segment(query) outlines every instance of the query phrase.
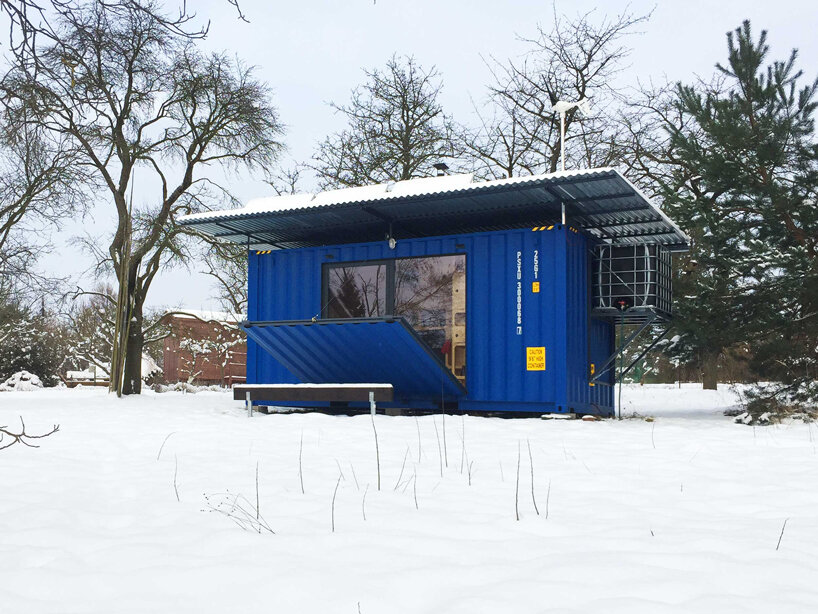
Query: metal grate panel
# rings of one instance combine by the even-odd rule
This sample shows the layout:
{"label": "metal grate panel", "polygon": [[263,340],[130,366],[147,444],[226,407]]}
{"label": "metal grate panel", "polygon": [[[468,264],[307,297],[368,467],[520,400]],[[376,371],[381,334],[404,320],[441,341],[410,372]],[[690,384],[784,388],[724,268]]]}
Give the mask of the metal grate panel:
{"label": "metal grate panel", "polygon": [[594,251],[593,272],[593,313],[598,316],[620,317],[623,311],[628,322],[637,322],[653,314],[663,319],[670,319],[672,310],[671,254],[658,245],[611,246],[605,245],[597,245]]}

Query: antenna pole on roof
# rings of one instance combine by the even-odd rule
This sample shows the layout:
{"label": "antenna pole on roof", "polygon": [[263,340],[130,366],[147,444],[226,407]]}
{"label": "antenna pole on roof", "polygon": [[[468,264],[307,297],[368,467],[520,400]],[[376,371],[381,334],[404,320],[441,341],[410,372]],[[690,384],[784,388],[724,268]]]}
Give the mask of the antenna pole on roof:
{"label": "antenna pole on roof", "polygon": [[[561,149],[560,154],[561,167],[561,171],[565,172],[565,157],[564,153],[565,131],[565,111],[560,111],[560,145]],[[563,223],[565,222],[564,217],[564,207],[563,210]]]}
{"label": "antenna pole on roof", "polygon": [[[560,167],[561,171],[565,172],[565,118],[568,111],[577,108],[584,114],[588,114],[590,107],[589,99],[583,98],[575,102],[558,101],[552,106],[552,110],[559,113],[560,117]],[[562,224],[566,225],[566,214],[564,200],[561,204]]]}
{"label": "antenna pole on roof", "polygon": [[[561,171],[565,172],[565,158],[564,153],[565,131],[565,111],[560,111],[560,142],[561,150],[560,155],[561,167]],[[566,212],[564,198],[561,202],[561,222],[564,227],[566,224]]]}

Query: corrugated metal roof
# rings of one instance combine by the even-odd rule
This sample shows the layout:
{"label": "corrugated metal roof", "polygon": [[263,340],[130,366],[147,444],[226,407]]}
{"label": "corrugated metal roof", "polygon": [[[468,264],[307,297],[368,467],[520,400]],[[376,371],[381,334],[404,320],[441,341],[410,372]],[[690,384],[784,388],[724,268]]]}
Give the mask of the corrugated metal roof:
{"label": "corrugated metal roof", "polygon": [[445,397],[449,400],[465,395],[465,390],[443,363],[402,318],[330,319],[311,321],[246,322],[240,325],[254,341],[283,365],[303,383],[388,383],[393,385],[396,397],[404,399]]}
{"label": "corrugated metal roof", "polygon": [[252,200],[244,208],[194,214],[181,218],[181,224],[195,227],[202,232],[236,243],[249,243],[251,249],[275,249],[384,240],[388,232],[397,239],[528,227],[558,223],[561,216],[561,205],[565,204],[568,224],[584,231],[603,242],[615,244],[657,243],[673,251],[687,250],[688,237],[634,185],[615,169],[599,168],[473,183],[471,175],[445,176],[306,194]]}

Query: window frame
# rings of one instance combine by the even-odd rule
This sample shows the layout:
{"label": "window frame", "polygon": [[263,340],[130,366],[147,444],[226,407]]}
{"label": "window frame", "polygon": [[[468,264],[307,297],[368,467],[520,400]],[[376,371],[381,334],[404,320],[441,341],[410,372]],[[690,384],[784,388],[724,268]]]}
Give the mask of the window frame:
{"label": "window frame", "polygon": [[[451,256],[463,256],[466,276],[465,281],[466,300],[468,301],[468,271],[469,267],[468,256],[466,252],[460,251],[450,253],[417,255],[365,260],[323,262],[321,274],[321,302],[322,306],[320,312],[322,319],[328,319],[327,315],[329,307],[329,273],[331,268],[339,268],[361,266],[370,266],[385,265],[386,280],[385,291],[385,311],[384,316],[394,317],[395,299],[395,286],[396,264],[397,260],[406,260],[422,258],[437,258]],[[468,308],[467,310],[466,320],[468,323]]]}
{"label": "window frame", "polygon": [[394,262],[394,259],[377,259],[375,260],[362,260],[339,262],[326,262],[322,263],[321,283],[321,299],[322,307],[320,312],[322,319],[329,319],[327,315],[329,308],[329,278],[330,270],[334,268],[341,268],[361,266],[373,266],[384,265],[386,282],[385,287],[385,302],[384,307],[385,313],[380,317],[393,315],[394,307],[394,263],[390,266],[390,262]]}

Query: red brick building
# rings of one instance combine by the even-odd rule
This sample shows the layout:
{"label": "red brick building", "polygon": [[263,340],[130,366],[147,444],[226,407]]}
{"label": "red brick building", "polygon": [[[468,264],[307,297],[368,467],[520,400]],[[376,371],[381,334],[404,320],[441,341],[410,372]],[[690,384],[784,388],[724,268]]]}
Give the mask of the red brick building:
{"label": "red brick building", "polygon": [[170,334],[163,340],[163,371],[166,382],[171,383],[182,381],[200,385],[220,385],[228,387],[245,381],[247,348],[244,334],[235,326],[241,318],[229,313],[187,310],[172,312],[163,317],[163,323],[170,328]]}

